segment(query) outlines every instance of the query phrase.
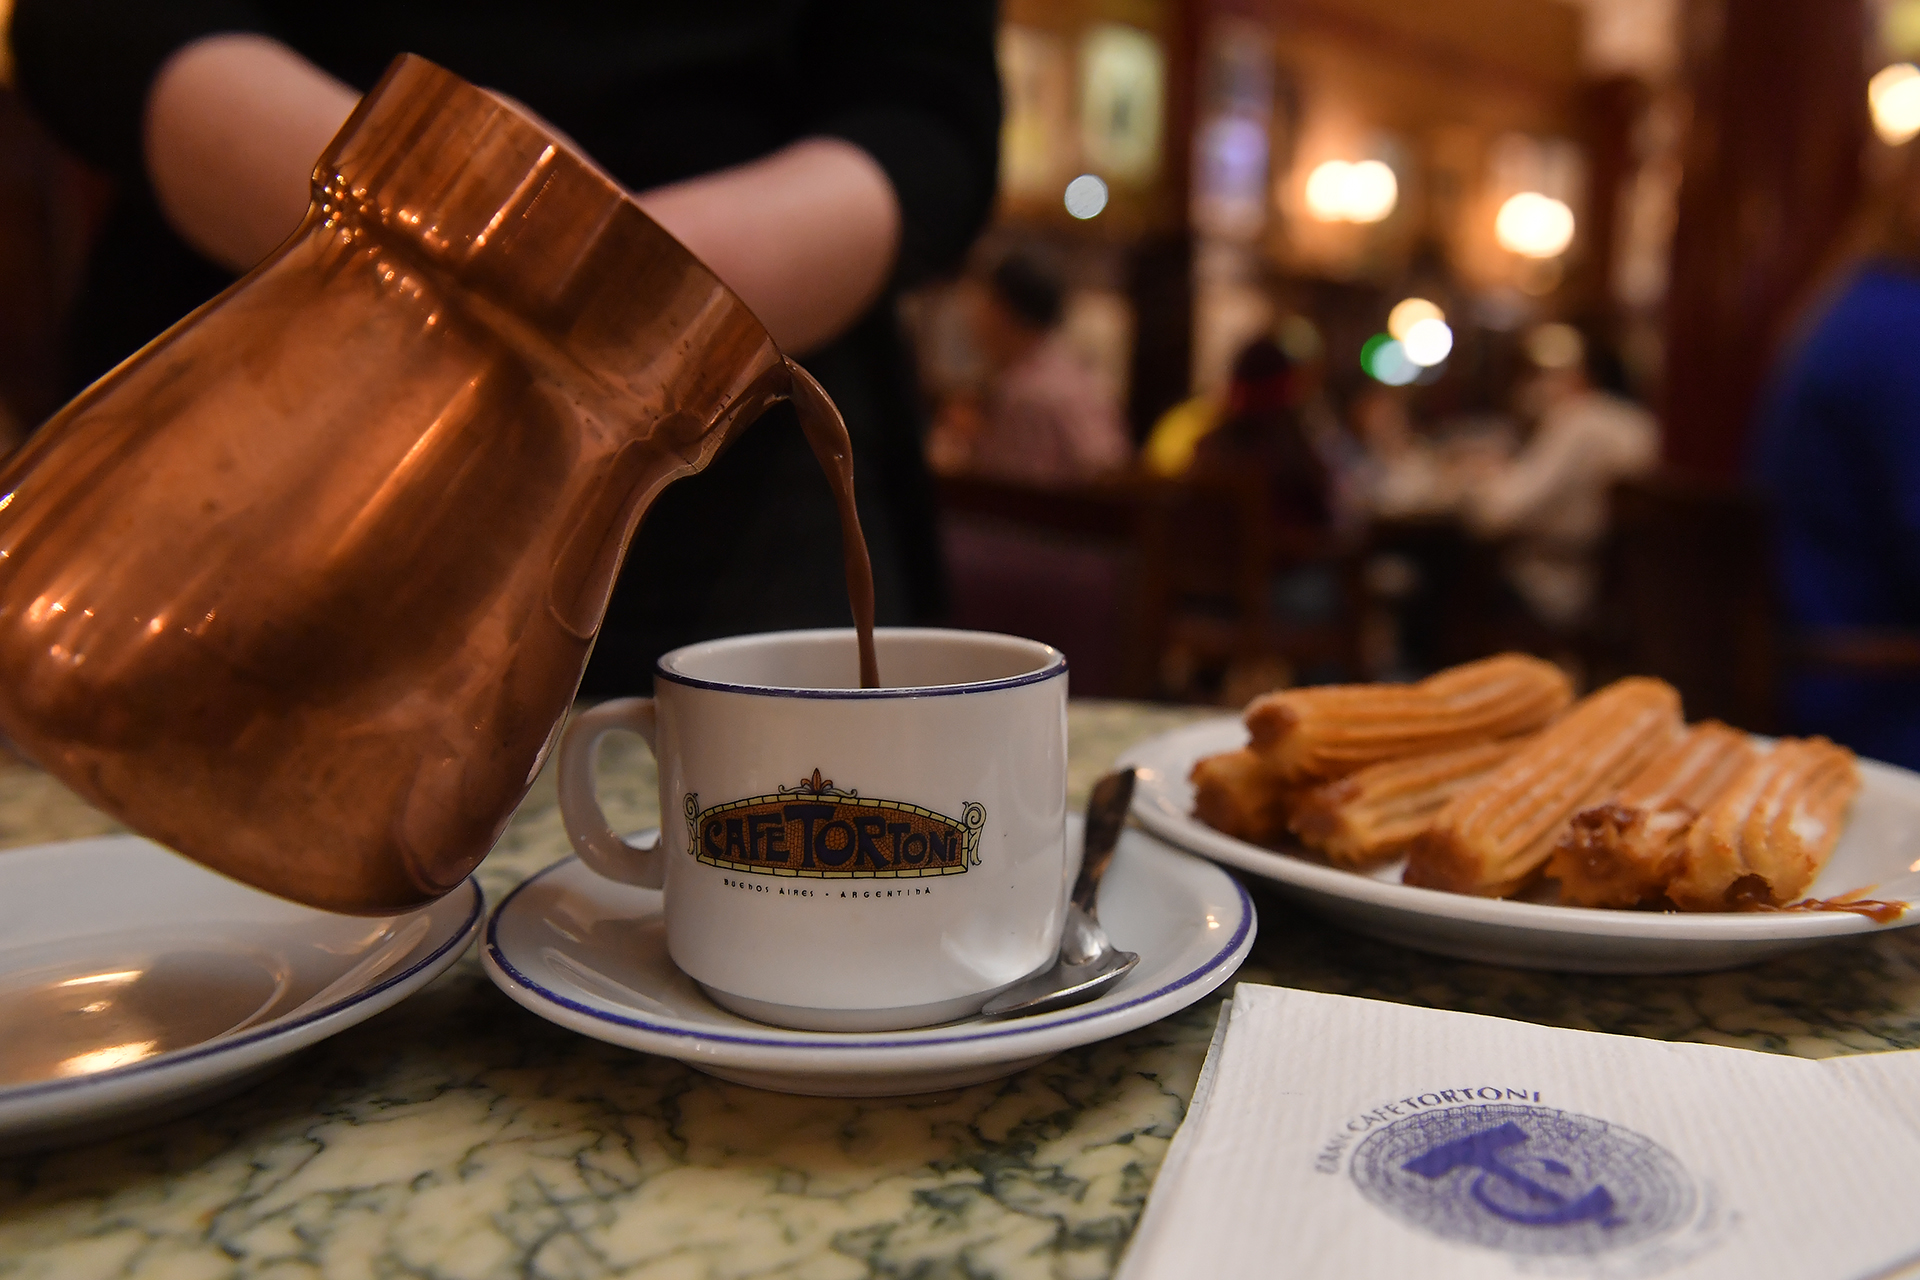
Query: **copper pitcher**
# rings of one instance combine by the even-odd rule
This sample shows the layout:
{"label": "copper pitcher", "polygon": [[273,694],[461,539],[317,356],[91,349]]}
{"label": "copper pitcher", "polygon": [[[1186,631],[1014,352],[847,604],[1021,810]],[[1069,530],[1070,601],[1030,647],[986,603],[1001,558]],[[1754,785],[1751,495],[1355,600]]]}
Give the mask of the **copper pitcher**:
{"label": "copper pitcher", "polygon": [[592,163],[529,116],[425,60],[403,55],[359,106],[315,167],[312,205],[297,233],[253,272],[137,353],[63,409],[0,474],[0,729],[34,760],[130,826],[235,878],[304,903],[355,913],[398,912],[451,890],[487,853],[538,771],[577,686],[630,536],[661,487],[706,465],[737,431],[778,398],[819,395],[740,300]]}

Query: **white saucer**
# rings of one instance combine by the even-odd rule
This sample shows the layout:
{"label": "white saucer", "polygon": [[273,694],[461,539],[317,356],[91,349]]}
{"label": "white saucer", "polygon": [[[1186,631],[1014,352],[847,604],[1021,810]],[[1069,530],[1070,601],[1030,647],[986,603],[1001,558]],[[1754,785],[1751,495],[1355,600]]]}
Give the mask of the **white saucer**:
{"label": "white saucer", "polygon": [[1133,813],[1144,825],[1168,841],[1269,881],[1322,914],[1381,940],[1453,957],[1526,968],[1599,973],[1676,973],[1729,968],[1832,939],[1920,923],[1920,804],[1920,775],[1878,762],[1860,760],[1862,784],[1846,832],[1809,896],[1823,899],[1877,884],[1867,896],[1910,903],[1907,912],[1886,925],[1852,913],[1810,912],[1701,914],[1592,909],[1458,895],[1399,883],[1404,860],[1365,874],[1336,868],[1303,849],[1275,851],[1222,834],[1194,818],[1189,771],[1197,759],[1245,745],[1248,735],[1238,718],[1221,717],[1159,735],[1133,746],[1120,761],[1139,768]]}
{"label": "white saucer", "polygon": [[15,1150],[89,1138],[171,1117],[242,1086],[291,1054],[389,1008],[442,972],[464,952],[485,912],[481,890],[471,879],[435,904],[398,917],[360,918],[305,908],[237,883],[141,838],[120,835],[0,851],[0,1149]]}
{"label": "white saucer", "polygon": [[787,1030],[743,1019],[714,1005],[667,957],[660,892],[612,884],[571,857],[531,877],[502,901],[489,920],[481,957],[490,977],[513,1000],[554,1023],[627,1048],[676,1058],[716,1077],[774,1091],[825,1096],[888,1096],[935,1091],[1007,1076],[1068,1048],[1105,1039],[1164,1017],[1202,998],[1228,979],[1252,945],[1257,920],[1245,890],[1219,869],[1134,830],[1124,834],[1098,900],[1099,915],[1117,945],[1141,954],[1137,968],[1097,1001],[1033,1017],[957,1023],[903,1032],[839,1033]]}

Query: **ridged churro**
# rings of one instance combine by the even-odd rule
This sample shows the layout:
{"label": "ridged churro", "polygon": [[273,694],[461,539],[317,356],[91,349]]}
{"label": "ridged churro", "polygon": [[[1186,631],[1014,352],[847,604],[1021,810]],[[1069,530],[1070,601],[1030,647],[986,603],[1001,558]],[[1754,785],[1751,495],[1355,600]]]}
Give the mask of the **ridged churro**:
{"label": "ridged churro", "polygon": [[1713,720],[1698,724],[1624,783],[1616,796],[1576,815],[1549,859],[1546,874],[1560,881],[1562,902],[1593,907],[1630,907],[1659,900],[1686,863],[1686,832],[1709,805],[1758,754],[1748,735]]}
{"label": "ridged churro", "polygon": [[1712,802],[1687,832],[1685,868],[1667,887],[1667,897],[1682,910],[1708,911],[1783,905],[1803,895],[1833,851],[1842,831],[1845,813],[1860,785],[1854,754],[1822,738],[1784,740],[1750,762]]}
{"label": "ridged churro", "polygon": [[1412,842],[1405,883],[1501,898],[1518,891],[1537,876],[1571,816],[1608,795],[1682,734],[1679,694],[1662,680],[1634,677],[1615,682],[1584,699],[1480,782],[1455,796],[1438,812],[1431,827]]}
{"label": "ridged churro", "polygon": [[1190,776],[1195,788],[1195,815],[1203,822],[1221,832],[1256,844],[1273,845],[1285,836],[1292,803],[1304,788],[1287,784],[1274,777],[1260,756],[1244,748],[1203,759],[1194,764]]}
{"label": "ridged churro", "polygon": [[1538,730],[1572,702],[1572,690],[1566,675],[1550,663],[1523,655],[1506,654],[1452,668],[1413,684],[1370,684],[1290,689],[1263,695],[1250,703],[1244,718],[1251,735],[1251,748],[1277,778],[1289,781],[1334,779],[1385,760],[1440,751]]}
{"label": "ridged churro", "polygon": [[1289,825],[1304,843],[1325,853],[1334,863],[1363,869],[1398,857],[1452,797],[1480,780],[1513,755],[1527,739],[1513,738],[1373,765],[1307,791],[1293,807]]}

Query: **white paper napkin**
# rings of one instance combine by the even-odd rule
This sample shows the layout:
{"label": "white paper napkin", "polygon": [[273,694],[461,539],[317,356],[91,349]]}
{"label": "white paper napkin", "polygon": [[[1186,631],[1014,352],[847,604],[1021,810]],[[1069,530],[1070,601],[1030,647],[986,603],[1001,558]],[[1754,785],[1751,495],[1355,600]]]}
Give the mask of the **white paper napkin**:
{"label": "white paper napkin", "polygon": [[1815,1061],[1713,1046],[1606,1035],[1366,1000],[1242,984],[1218,1027],[1190,1112],[1170,1151],[1117,1280],[1265,1280],[1291,1276],[1420,1280],[1512,1274],[1618,1277],[1884,1277],[1920,1267],[1920,1051]]}

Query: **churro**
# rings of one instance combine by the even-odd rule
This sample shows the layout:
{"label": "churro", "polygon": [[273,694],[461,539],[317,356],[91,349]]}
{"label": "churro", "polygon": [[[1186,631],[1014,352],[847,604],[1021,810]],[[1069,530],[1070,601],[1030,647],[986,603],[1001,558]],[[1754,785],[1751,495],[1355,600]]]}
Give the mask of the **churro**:
{"label": "churro", "polygon": [[1518,750],[1527,739],[1514,738],[1376,764],[1308,790],[1292,808],[1289,827],[1304,843],[1325,853],[1334,863],[1363,869],[1398,857],[1452,797],[1483,778]]}
{"label": "churro", "polygon": [[1288,785],[1275,778],[1260,756],[1244,748],[1203,759],[1194,764],[1190,776],[1195,788],[1195,816],[1220,832],[1258,844],[1277,844],[1286,834],[1290,809],[1303,788]]}
{"label": "churro", "polygon": [[1538,730],[1569,704],[1573,695],[1566,675],[1550,663],[1523,655],[1505,654],[1449,669],[1412,685],[1370,684],[1289,689],[1263,695],[1250,703],[1244,717],[1251,736],[1250,749],[1264,761],[1273,776],[1288,781],[1333,779],[1385,760],[1443,751],[1497,738],[1512,737]]}
{"label": "churro", "polygon": [[1784,740],[1750,762],[1712,802],[1688,830],[1683,871],[1667,887],[1667,897],[1683,910],[1712,911],[1787,904],[1804,893],[1824,866],[1841,834],[1845,813],[1860,785],[1854,754],[1822,738]]}
{"label": "churro", "polygon": [[1563,903],[1594,907],[1630,907],[1659,900],[1685,863],[1687,832],[1699,816],[1758,754],[1747,734],[1713,720],[1698,724],[1624,783],[1616,797],[1576,814],[1547,864],[1547,875],[1559,879]]}
{"label": "churro", "polygon": [[1606,796],[1682,734],[1679,694],[1663,681],[1635,676],[1613,683],[1581,701],[1480,782],[1452,798],[1435,817],[1433,825],[1413,841],[1404,880],[1410,884],[1493,897],[1511,896],[1536,878],[1571,816]]}

